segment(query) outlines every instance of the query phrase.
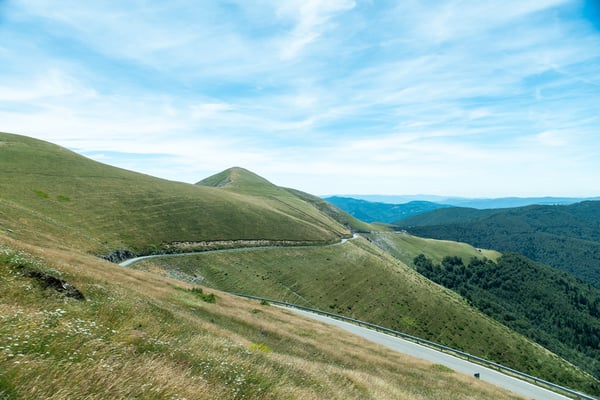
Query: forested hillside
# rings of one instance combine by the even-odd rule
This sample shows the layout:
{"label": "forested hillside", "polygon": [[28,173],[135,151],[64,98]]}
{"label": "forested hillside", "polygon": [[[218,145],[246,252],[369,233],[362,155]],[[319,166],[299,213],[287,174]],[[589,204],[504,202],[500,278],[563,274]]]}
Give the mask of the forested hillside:
{"label": "forested hillside", "polygon": [[503,255],[496,262],[473,257],[466,265],[460,257],[447,256],[439,264],[422,254],[414,258],[414,265],[418,272],[438,283],[459,293],[480,310],[497,320],[532,339],[574,363],[583,367],[595,376],[600,376],[600,290],[584,283],[562,272],[530,260],[523,256],[512,253]]}
{"label": "forested hillside", "polygon": [[418,236],[466,242],[478,247],[491,248],[501,251],[516,252],[569,273],[594,286],[600,287],[600,201],[587,201],[567,206],[532,206],[500,210],[448,209],[438,210],[398,222],[400,228]]}

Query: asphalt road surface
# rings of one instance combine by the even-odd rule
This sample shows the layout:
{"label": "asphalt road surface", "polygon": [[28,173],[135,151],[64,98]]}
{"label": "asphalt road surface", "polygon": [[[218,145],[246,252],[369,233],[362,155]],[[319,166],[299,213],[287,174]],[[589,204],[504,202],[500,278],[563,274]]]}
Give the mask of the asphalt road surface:
{"label": "asphalt road surface", "polygon": [[326,245],[312,245],[290,246],[263,246],[231,248],[216,250],[206,250],[202,251],[167,254],[162,254],[143,256],[133,258],[125,260],[119,263],[120,266],[127,267],[139,261],[146,259],[192,255],[196,255],[206,253],[238,252],[255,250],[260,249],[283,249],[287,248],[294,249],[312,247],[329,247],[342,245],[351,240],[358,238],[359,234],[353,234],[352,238],[343,238],[337,243]]}
{"label": "asphalt road surface", "polygon": [[357,326],[350,323],[292,308],[286,308],[296,313],[334,325],[368,340],[385,346],[393,350],[438,364],[446,366],[454,370],[474,377],[474,373],[479,373],[480,379],[529,399],[544,400],[564,400],[569,398],[527,382],[465,360],[400,338],[382,333],[366,328]]}

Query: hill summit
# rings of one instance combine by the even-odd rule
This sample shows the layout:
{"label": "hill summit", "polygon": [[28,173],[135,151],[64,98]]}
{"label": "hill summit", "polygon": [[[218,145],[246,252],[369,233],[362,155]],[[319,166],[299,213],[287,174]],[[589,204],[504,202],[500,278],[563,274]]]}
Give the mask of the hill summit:
{"label": "hill summit", "polygon": [[235,166],[197,182],[198,185],[214,187],[223,187],[255,185],[259,184],[260,185],[274,186],[273,184],[264,178],[242,167]]}

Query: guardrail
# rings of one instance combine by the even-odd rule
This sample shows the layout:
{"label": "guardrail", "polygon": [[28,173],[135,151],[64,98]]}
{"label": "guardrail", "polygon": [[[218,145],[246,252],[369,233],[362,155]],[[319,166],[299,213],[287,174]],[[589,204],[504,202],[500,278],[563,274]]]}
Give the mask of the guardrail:
{"label": "guardrail", "polygon": [[285,302],[266,298],[238,293],[229,293],[237,296],[266,302],[297,309],[352,323],[356,325],[365,327],[394,336],[409,340],[444,352],[448,352],[487,367],[491,367],[500,371],[511,374],[532,382],[537,385],[551,388],[579,399],[590,400],[599,400],[593,397],[524,373],[502,365],[462,351],[458,350],[433,342],[374,324],[312,308]]}

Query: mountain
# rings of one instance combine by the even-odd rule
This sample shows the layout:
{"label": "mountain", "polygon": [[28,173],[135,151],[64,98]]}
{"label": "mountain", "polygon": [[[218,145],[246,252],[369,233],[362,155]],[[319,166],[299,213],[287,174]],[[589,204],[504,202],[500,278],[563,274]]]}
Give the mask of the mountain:
{"label": "mountain", "polygon": [[372,202],[351,198],[334,196],[323,198],[327,201],[352,215],[356,218],[369,223],[373,222],[390,223],[415,215],[450,206],[424,201],[413,201],[403,204],[392,204],[377,202]]}
{"label": "mountain", "polygon": [[294,189],[286,189],[295,195],[314,205],[318,209],[335,220],[354,232],[369,232],[376,229],[375,227],[353,216],[339,207],[317,196],[313,195]]}
{"label": "mountain", "polygon": [[565,206],[533,206],[496,210],[480,210],[460,208],[441,209],[396,222],[399,228],[419,236],[466,242],[478,247],[494,248],[500,251],[516,252],[569,273],[595,286],[600,288],[600,201],[587,201]]}
{"label": "mountain", "polygon": [[[232,297],[220,289],[291,300],[402,329],[474,353],[570,387],[594,393],[599,385],[595,378],[470,306],[461,296],[421,276],[413,268],[361,237],[342,243],[357,221],[303,193],[275,186],[263,178],[237,167],[195,185],[169,181],[100,164],[50,143],[16,135],[0,134],[0,337],[0,396],[10,398],[46,398],[58,393],[65,398],[351,398],[387,393],[389,398],[408,397],[404,383],[411,374],[413,392],[433,377],[443,387],[456,376],[407,372],[413,364],[349,336],[311,324],[276,308]],[[159,253],[209,245],[242,246],[247,242],[266,243],[267,248],[203,253],[157,260],[155,265],[142,264],[143,272],[117,266],[96,256]],[[486,258],[494,254],[448,242],[424,244],[422,251],[451,257],[456,250]],[[448,386],[456,398],[474,383],[470,379]],[[490,393],[473,395],[482,398],[495,398]],[[427,389],[427,397],[440,397]]]}
{"label": "mountain", "polygon": [[266,194],[259,196],[249,193],[223,191],[218,188],[168,181],[98,163],[50,143],[10,134],[0,134],[2,156],[0,158],[0,232],[9,229],[12,237],[36,243],[59,246],[66,242],[76,244],[81,249],[97,255],[126,250],[137,255],[158,251],[173,243],[224,240],[263,239],[331,243],[351,234],[349,230],[304,201],[263,181],[258,189]]}
{"label": "mountain", "polygon": [[223,188],[240,192],[266,196],[275,194],[280,195],[286,190],[273,184],[264,178],[246,169],[239,167],[233,167],[199,181],[197,185],[203,186]]}
{"label": "mountain", "polygon": [[252,172],[240,167],[233,167],[199,181],[197,185],[220,188],[229,192],[242,194],[256,197],[258,202],[270,201],[275,209],[286,206],[282,211],[298,215],[302,219],[307,219],[317,225],[322,224],[326,227],[332,225],[332,221],[339,223],[351,231],[370,231],[373,227],[353,217],[344,211],[315,196],[294,189],[279,187]]}
{"label": "mountain", "polygon": [[600,200],[600,197],[554,197],[550,196],[542,197],[513,197],[491,198],[470,198],[434,195],[355,195],[334,196],[337,197],[343,197],[372,202],[376,202],[394,204],[402,204],[413,201],[425,201],[457,207],[462,207],[482,209],[510,208],[531,205],[566,205],[589,200]]}

